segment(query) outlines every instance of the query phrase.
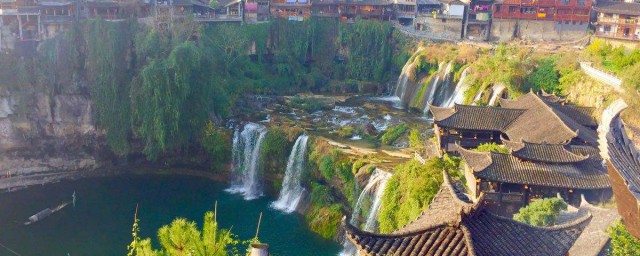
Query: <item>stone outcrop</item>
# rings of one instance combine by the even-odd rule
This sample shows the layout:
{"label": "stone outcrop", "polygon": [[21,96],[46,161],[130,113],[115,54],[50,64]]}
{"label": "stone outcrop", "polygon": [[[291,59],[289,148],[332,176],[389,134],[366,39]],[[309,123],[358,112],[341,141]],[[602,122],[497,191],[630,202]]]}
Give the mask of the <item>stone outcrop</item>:
{"label": "stone outcrop", "polygon": [[96,129],[94,122],[92,101],[88,95],[80,94],[50,94],[27,92],[22,91],[18,94],[6,91],[0,94],[0,153],[0,189],[9,189],[16,187],[49,182],[73,172],[91,170],[101,167],[108,154],[100,131]]}

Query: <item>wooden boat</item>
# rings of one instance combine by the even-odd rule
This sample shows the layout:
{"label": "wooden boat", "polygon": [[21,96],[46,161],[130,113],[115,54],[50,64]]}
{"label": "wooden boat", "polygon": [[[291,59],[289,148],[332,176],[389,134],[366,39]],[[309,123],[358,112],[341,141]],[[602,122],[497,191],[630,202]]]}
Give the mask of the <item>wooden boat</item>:
{"label": "wooden boat", "polygon": [[75,207],[75,198],[76,200],[75,194],[75,190],[72,196],[73,200],[64,202],[52,209],[48,208],[44,209],[28,218],[28,220],[23,224],[25,225],[29,225],[42,220],[57,212],[61,210],[65,207],[73,202],[73,203]]}

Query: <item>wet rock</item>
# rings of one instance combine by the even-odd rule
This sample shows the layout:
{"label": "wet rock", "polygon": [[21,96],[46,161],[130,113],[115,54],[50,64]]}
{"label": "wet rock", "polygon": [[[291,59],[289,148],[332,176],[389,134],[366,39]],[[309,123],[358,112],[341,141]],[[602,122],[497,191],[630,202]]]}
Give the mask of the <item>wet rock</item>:
{"label": "wet rock", "polygon": [[370,122],[368,123],[367,123],[362,126],[362,131],[367,135],[372,136],[376,136],[380,133],[379,132],[374,125]]}

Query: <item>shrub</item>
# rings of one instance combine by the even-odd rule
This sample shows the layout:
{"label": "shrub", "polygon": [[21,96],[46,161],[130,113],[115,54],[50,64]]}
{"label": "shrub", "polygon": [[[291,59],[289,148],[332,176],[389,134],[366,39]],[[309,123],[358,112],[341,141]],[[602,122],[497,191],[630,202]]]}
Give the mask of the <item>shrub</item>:
{"label": "shrub", "polygon": [[509,153],[509,149],[507,149],[504,145],[500,145],[495,143],[483,143],[476,148],[476,151],[483,152],[490,152],[505,153]]}
{"label": "shrub", "polygon": [[382,143],[386,145],[390,145],[395,142],[398,138],[405,134],[409,127],[405,124],[401,124],[399,125],[393,126],[386,130],[386,132],[382,135],[381,140]]}
{"label": "shrub", "polygon": [[640,241],[630,234],[621,221],[617,221],[611,226],[607,230],[611,238],[611,245],[610,256],[636,256],[640,255]]}
{"label": "shrub", "polygon": [[288,139],[287,133],[281,128],[277,127],[268,130],[260,146],[260,150],[261,158],[264,162],[265,166],[265,170],[276,172],[283,172],[286,167],[286,163],[292,144]]}
{"label": "shrub", "polygon": [[228,150],[231,146],[231,141],[228,134],[222,129],[215,127],[212,122],[208,122],[204,135],[201,142],[202,147],[206,150],[210,159],[212,163],[212,168],[215,170],[219,170],[219,168],[229,161],[230,157],[230,150]]}
{"label": "shrub", "polygon": [[380,232],[387,233],[393,231],[415,219],[423,210],[427,208],[433,198],[437,193],[442,183],[442,171],[446,170],[452,174],[457,168],[458,161],[448,157],[444,160],[437,158],[429,159],[425,165],[415,160],[401,164],[396,167],[396,171],[389,180],[382,198],[382,204],[379,216]]}
{"label": "shrub", "polygon": [[538,91],[543,90],[548,93],[561,93],[562,90],[559,86],[559,74],[556,70],[556,66],[555,59],[551,57],[548,57],[540,60],[538,67],[527,78],[527,80],[533,89],[534,91]]}
{"label": "shrub", "polygon": [[539,199],[532,201],[527,207],[521,208],[519,212],[513,216],[515,220],[535,226],[549,226],[554,225],[557,217],[560,211],[567,209],[567,205],[562,199],[558,198],[545,198],[543,199]]}

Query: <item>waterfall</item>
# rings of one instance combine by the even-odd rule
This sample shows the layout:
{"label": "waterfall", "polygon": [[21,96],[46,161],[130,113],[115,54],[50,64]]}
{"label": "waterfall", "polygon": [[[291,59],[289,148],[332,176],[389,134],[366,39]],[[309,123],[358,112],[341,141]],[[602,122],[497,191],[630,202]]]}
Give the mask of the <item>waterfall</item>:
{"label": "waterfall", "polygon": [[414,72],[419,59],[418,54],[425,49],[423,47],[419,47],[409,60],[403,67],[401,72],[397,80],[394,95],[400,99],[401,102],[405,100],[406,93],[409,88],[408,83],[410,79],[413,72]]}
{"label": "waterfall", "polygon": [[276,201],[271,204],[272,207],[276,209],[281,210],[287,213],[290,213],[296,210],[305,189],[301,185],[302,176],[305,166],[305,161],[307,146],[308,136],[304,134],[298,137],[289,156],[285,173],[285,175],[279,197]]}
{"label": "waterfall", "polygon": [[[377,232],[377,219],[381,204],[382,197],[384,193],[388,179],[391,177],[391,173],[386,172],[379,169],[376,169],[370,177],[367,184],[359,196],[355,207],[349,222],[353,225],[359,226],[359,216],[362,210],[362,205],[365,199],[373,199],[368,215],[362,227],[364,231],[373,232]],[[340,252],[339,256],[351,256],[356,254],[357,252],[356,248],[350,243],[345,236],[343,244],[344,249]]]}
{"label": "waterfall", "polygon": [[244,127],[242,131],[236,130],[234,134],[232,150],[232,170],[238,175],[236,180],[232,184],[232,186],[225,191],[232,193],[242,194],[246,200],[254,199],[262,195],[260,185],[260,181],[258,176],[260,167],[260,146],[266,134],[267,130],[265,126],[253,123],[247,123]]}
{"label": "waterfall", "polygon": [[492,95],[488,104],[490,106],[495,106],[497,102],[497,100],[502,94],[506,88],[506,87],[504,84],[500,83],[495,85],[494,85],[492,89],[493,89]]}
{"label": "waterfall", "polygon": [[459,80],[455,88],[455,90],[453,94],[442,106],[447,107],[452,107],[456,104],[463,104],[464,102],[464,95],[465,91],[469,88],[469,84],[466,83],[465,80],[467,76],[469,69],[467,66],[462,72]]}

